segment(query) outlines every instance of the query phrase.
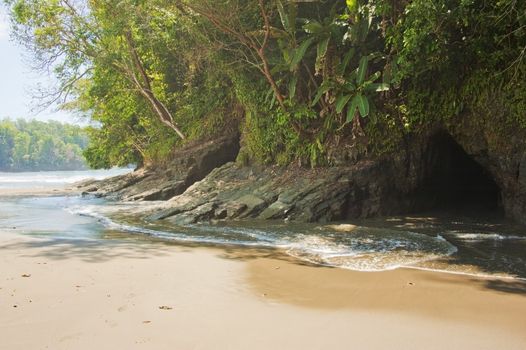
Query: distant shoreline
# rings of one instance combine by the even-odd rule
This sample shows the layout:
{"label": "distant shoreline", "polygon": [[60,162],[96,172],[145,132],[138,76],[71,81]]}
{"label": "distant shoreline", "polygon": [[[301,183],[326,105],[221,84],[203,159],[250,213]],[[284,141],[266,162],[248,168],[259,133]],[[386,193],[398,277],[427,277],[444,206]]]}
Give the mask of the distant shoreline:
{"label": "distant shoreline", "polygon": [[82,171],[86,171],[95,170],[88,167],[84,167],[86,168],[65,169],[59,169],[61,168],[55,169],[49,169],[21,170],[0,170],[0,174],[4,173],[7,174],[14,174],[33,173],[54,172],[71,172]]}

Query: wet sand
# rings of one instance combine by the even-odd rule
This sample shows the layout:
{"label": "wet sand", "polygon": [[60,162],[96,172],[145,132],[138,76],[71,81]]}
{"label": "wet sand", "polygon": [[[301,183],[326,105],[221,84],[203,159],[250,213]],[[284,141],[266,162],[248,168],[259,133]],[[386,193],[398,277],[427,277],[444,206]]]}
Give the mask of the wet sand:
{"label": "wet sand", "polygon": [[72,186],[70,187],[58,187],[36,188],[18,188],[12,189],[0,188],[0,198],[19,197],[38,197],[57,196],[80,195],[80,190]]}
{"label": "wet sand", "polygon": [[0,333],[2,349],[328,349],[524,349],[526,345],[526,286],[520,282],[488,280],[408,269],[376,273],[362,273],[332,268],[308,266],[274,252],[186,247],[136,240],[82,241],[28,238],[11,233],[0,233]]}

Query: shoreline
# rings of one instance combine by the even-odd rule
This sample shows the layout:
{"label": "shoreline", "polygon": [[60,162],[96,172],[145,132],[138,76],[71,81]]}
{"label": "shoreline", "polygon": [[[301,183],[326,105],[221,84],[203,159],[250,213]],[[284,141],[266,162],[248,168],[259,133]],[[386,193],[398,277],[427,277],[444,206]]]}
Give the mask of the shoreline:
{"label": "shoreline", "polygon": [[47,196],[51,197],[64,196],[77,196],[81,194],[81,191],[71,186],[66,186],[66,187],[32,188],[16,188],[14,189],[0,188],[0,199],[4,198],[23,197],[43,197]]}
{"label": "shoreline", "polygon": [[82,193],[77,187],[75,183],[62,186],[57,186],[25,188],[26,187],[16,188],[0,188],[0,198],[29,197],[44,197],[49,196],[49,197],[72,196],[78,196]]}
{"label": "shoreline", "polygon": [[335,349],[362,348],[387,349],[442,349],[448,347],[463,349],[522,349],[526,341],[526,292],[508,281],[479,279],[436,272],[407,269],[379,272],[361,272],[311,265],[273,251],[252,249],[192,247],[133,239],[98,240],[86,241],[29,237],[3,231],[0,235],[0,328],[6,349],[85,349],[100,348],[163,349],[174,348],[219,349],[322,349],[330,346]]}
{"label": "shoreline", "polygon": [[[453,270],[437,267],[438,268],[423,266],[417,264],[413,266],[409,265],[398,266],[392,269],[378,270],[356,270],[343,267],[332,266],[328,264],[316,263],[312,263],[306,260],[303,260],[288,254],[285,252],[281,253],[292,259],[298,259],[299,263],[312,264],[314,266],[343,269],[354,272],[369,272],[373,273],[390,271],[403,269],[412,270],[425,271],[435,273],[441,273],[451,275],[471,277],[479,279],[489,280],[494,279],[522,282],[526,282],[526,278],[519,277],[511,275],[495,274],[480,272],[470,272]],[[3,198],[38,197],[60,197],[81,196],[82,192],[79,185],[83,181],[69,185],[70,186],[42,188],[21,188],[4,190],[0,188],[0,200]],[[222,244],[216,243],[206,243],[202,243],[206,248],[229,249],[249,250],[262,248],[263,250],[267,247]],[[158,243],[162,243],[185,246],[188,245],[193,247],[201,243],[195,242],[189,242],[152,237],[145,234],[139,234],[148,241],[155,241]],[[123,203],[120,200],[115,203]],[[423,260],[422,264],[427,263]],[[125,231],[128,234],[132,234]]]}

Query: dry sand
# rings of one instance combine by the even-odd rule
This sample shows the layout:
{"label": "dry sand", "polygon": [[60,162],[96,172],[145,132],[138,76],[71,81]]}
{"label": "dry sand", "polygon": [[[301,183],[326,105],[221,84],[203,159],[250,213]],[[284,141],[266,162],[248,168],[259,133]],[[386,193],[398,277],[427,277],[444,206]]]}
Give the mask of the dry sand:
{"label": "dry sand", "polygon": [[0,349],[97,349],[405,349],[448,349],[526,349],[526,286],[518,282],[495,281],[414,270],[400,270],[378,273],[362,273],[323,267],[306,266],[272,252],[186,247],[137,241],[76,241],[27,238],[9,233],[0,233]]}

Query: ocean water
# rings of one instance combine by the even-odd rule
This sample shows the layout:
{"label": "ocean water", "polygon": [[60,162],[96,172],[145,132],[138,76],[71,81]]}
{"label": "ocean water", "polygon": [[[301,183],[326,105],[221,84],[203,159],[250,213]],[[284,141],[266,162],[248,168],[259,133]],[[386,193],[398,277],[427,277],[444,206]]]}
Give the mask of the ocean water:
{"label": "ocean water", "polygon": [[0,172],[0,195],[2,189],[43,189],[52,187],[63,186],[91,178],[96,179],[102,179],[107,177],[120,175],[131,171],[131,169],[125,168],[113,168],[115,169],[103,170],[91,170],[69,171],[28,172],[11,173]]}
{"label": "ocean water", "polygon": [[[480,276],[516,279],[526,279],[526,231],[523,227],[497,219],[488,220],[486,215],[476,218],[463,218],[449,214],[396,217],[357,221],[351,226],[273,222],[242,222],[172,226],[157,222],[138,221],[134,211],[157,206],[157,202],[143,203],[127,203],[109,202],[102,199],[67,196],[34,197],[29,195],[22,197],[5,197],[0,196],[0,233],[10,231],[33,236],[67,239],[101,240],[121,238],[168,241],[177,244],[208,245],[230,247],[254,247],[283,252],[301,261],[322,265],[361,271],[383,271],[404,267]],[[118,169],[109,171],[94,171],[9,174],[0,173],[0,194],[2,188],[19,189],[55,187],[90,178],[102,178],[124,173],[130,169]]]}

